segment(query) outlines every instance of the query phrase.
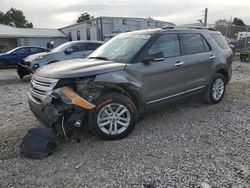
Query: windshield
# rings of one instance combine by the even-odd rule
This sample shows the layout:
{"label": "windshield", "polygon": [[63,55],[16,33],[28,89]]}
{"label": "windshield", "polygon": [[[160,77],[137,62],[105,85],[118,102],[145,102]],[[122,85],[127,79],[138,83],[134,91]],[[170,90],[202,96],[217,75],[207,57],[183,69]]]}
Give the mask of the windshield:
{"label": "windshield", "polygon": [[71,42],[68,42],[64,43],[58,46],[49,52],[54,53],[56,53],[61,52],[65,50],[70,46],[71,46],[72,43]]}
{"label": "windshield", "polygon": [[116,61],[117,62],[128,63],[145,44],[149,39],[151,35],[138,35],[140,34],[134,35],[124,34],[120,34],[109,41],[100,47],[88,56],[88,58],[94,58],[108,60]]}
{"label": "windshield", "polygon": [[18,48],[15,48],[7,52],[6,53],[6,54],[10,54],[18,49],[20,49],[20,47],[16,47]]}

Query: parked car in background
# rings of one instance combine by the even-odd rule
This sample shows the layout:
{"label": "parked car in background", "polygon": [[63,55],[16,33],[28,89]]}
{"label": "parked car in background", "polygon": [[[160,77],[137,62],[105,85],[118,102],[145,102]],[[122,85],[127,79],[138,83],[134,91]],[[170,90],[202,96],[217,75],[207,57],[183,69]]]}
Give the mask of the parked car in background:
{"label": "parked car in background", "polygon": [[23,59],[30,55],[43,52],[47,52],[50,50],[45,48],[33,46],[21,46],[23,47],[18,47],[7,52],[2,54],[0,54],[0,67],[2,68],[13,67],[18,65],[16,64],[23,62]]}
{"label": "parked car in background", "polygon": [[56,62],[63,60],[66,60],[76,58],[84,58],[88,55],[93,51],[103,44],[103,42],[97,41],[88,41],[83,40],[79,41],[73,41],[62,44],[47,53],[42,53],[29,56],[23,60],[25,61],[21,63],[17,66],[17,70],[18,74],[21,79],[26,75],[33,73],[40,67]]}
{"label": "parked car in background", "polygon": [[236,42],[230,42],[230,44],[229,42],[231,49],[233,45],[233,48],[234,52],[240,52],[242,50],[246,49],[250,49],[250,37],[247,37],[247,42],[245,37],[241,39]]}
{"label": "parked car in background", "polygon": [[231,78],[233,53],[221,33],[209,28],[199,28],[195,29],[175,27],[168,28],[130,32],[118,35],[103,45],[92,53],[85,59],[76,59],[59,62],[54,64],[48,65],[40,69],[33,75],[28,96],[29,104],[32,111],[39,120],[47,127],[54,127],[58,132],[67,136],[70,132],[76,128],[87,124],[92,132],[103,139],[119,139],[124,137],[131,133],[136,124],[138,117],[147,111],[174,101],[179,101],[186,97],[198,95],[202,95],[205,101],[211,104],[215,104],[220,102],[225,94],[226,86]]}

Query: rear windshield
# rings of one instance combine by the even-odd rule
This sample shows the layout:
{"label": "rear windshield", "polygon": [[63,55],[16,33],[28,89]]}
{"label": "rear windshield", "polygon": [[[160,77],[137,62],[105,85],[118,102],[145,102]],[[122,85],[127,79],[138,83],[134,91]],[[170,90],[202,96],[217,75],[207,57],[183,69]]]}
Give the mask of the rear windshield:
{"label": "rear windshield", "polygon": [[219,46],[221,49],[229,49],[230,48],[227,42],[222,35],[218,34],[211,34],[211,36]]}

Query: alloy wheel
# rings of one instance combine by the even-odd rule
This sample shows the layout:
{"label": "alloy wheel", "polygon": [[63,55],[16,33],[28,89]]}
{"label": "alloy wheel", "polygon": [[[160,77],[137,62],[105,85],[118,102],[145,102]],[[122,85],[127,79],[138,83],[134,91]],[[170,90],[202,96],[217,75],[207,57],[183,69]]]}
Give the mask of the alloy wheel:
{"label": "alloy wheel", "polygon": [[125,131],[128,127],[130,123],[131,119],[131,116],[129,111],[124,105],[116,103],[111,103],[109,104],[104,106],[99,112],[97,116],[97,122],[98,126],[102,132],[103,132],[110,135],[115,135],[120,134]]}
{"label": "alloy wheel", "polygon": [[212,95],[214,99],[218,101],[219,100],[221,99],[224,93],[225,84],[223,80],[220,78],[219,78],[216,80],[215,81],[212,88]]}

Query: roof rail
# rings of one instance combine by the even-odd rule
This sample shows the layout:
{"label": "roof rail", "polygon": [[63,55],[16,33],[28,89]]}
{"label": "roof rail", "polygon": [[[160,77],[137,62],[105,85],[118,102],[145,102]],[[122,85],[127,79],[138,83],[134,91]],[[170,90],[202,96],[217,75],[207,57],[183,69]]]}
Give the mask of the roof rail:
{"label": "roof rail", "polygon": [[167,27],[162,27],[162,29],[176,29],[174,28],[181,29],[197,29],[204,30],[217,31],[215,28],[206,27],[198,26],[174,26],[176,27],[170,26],[165,26]]}

